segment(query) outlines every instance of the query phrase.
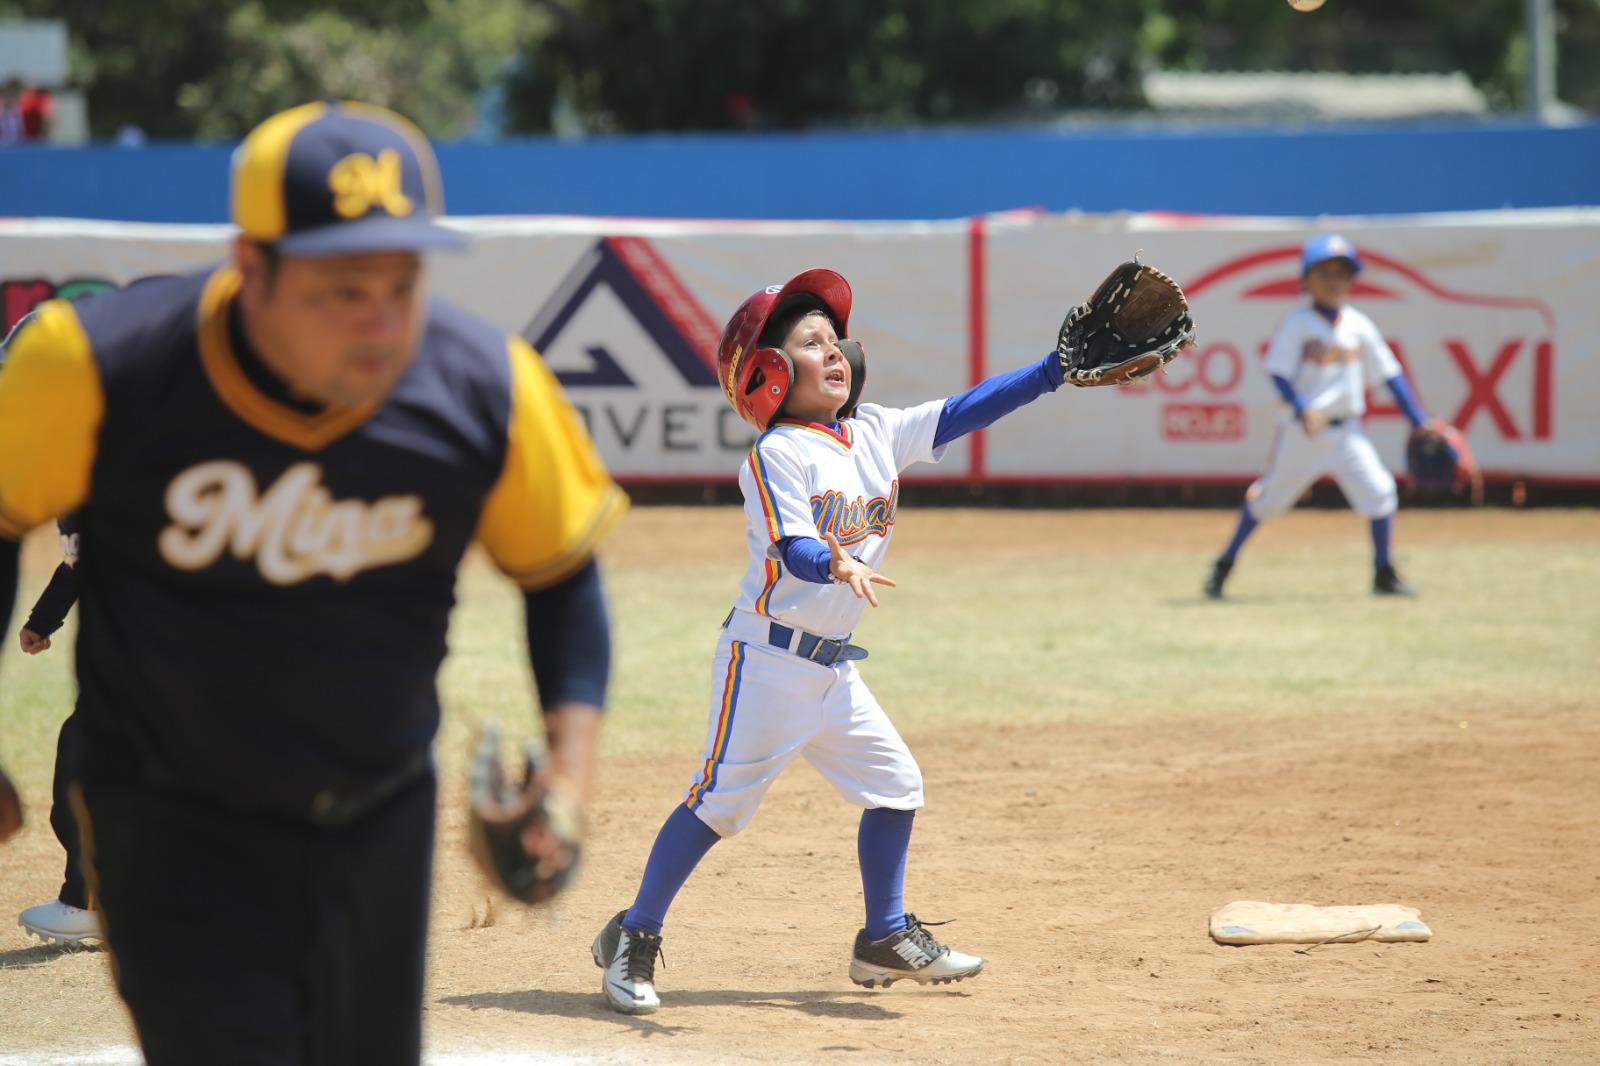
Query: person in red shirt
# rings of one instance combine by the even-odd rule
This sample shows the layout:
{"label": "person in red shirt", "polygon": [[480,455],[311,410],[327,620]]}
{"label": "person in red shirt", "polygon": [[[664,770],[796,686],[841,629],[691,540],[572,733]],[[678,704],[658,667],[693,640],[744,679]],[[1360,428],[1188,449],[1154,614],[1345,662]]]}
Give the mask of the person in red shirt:
{"label": "person in red shirt", "polygon": [[46,89],[30,85],[21,90],[16,105],[22,124],[22,140],[26,142],[47,140],[53,116],[54,102],[52,94]]}

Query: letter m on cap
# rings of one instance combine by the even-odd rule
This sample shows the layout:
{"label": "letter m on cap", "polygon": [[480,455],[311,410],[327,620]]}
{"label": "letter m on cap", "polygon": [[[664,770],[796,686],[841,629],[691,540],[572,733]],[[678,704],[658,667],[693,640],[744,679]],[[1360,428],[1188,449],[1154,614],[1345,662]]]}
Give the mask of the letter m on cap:
{"label": "letter m on cap", "polygon": [[354,153],[339,160],[329,172],[328,184],[334,195],[334,209],[342,218],[353,219],[364,217],[375,205],[396,218],[412,214],[414,204],[402,189],[402,162],[399,153],[390,147],[380,151],[376,158],[365,153]]}

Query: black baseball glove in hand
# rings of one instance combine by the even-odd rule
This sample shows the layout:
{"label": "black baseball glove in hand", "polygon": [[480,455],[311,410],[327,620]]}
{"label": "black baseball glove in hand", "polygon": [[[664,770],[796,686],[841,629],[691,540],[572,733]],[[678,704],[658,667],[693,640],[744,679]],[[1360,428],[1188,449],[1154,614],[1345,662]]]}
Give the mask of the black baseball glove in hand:
{"label": "black baseball glove in hand", "polygon": [[1195,326],[1183,291],[1169,276],[1135,259],[1115,268],[1086,303],[1069,312],[1059,331],[1057,349],[1067,383],[1085,387],[1115,385],[1142,378],[1176,358],[1183,349],[1195,342]]}
{"label": "black baseball glove in hand", "polygon": [[481,868],[512,897],[531,904],[550,900],[570,883],[578,868],[581,846],[581,817],[577,801],[568,794],[531,743],[525,751],[523,780],[518,786],[507,782],[501,769],[498,727],[485,725],[472,766],[470,784],[470,836],[472,851]]}

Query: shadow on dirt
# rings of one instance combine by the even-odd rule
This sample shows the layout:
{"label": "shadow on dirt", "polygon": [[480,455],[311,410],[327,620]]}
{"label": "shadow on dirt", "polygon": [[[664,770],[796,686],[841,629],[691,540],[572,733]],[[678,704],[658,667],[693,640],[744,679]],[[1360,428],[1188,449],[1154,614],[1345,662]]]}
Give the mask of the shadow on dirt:
{"label": "shadow on dirt", "polygon": [[[873,992],[763,992],[728,990],[670,991],[662,1008],[668,1018],[678,1008],[707,1006],[792,1011],[813,1017],[847,1019],[855,1021],[893,1021],[903,1014],[871,1001]],[[694,1027],[664,1024],[648,1016],[629,1016],[609,1010],[599,993],[528,990],[504,992],[489,992],[443,997],[436,1002],[475,1010],[496,1009],[530,1014],[609,1021],[628,1026],[648,1035],[692,1032]]]}
{"label": "shadow on dirt", "polygon": [[100,949],[94,944],[35,944],[29,947],[0,952],[0,969],[26,968],[42,965],[61,957],[86,952],[95,952]]}

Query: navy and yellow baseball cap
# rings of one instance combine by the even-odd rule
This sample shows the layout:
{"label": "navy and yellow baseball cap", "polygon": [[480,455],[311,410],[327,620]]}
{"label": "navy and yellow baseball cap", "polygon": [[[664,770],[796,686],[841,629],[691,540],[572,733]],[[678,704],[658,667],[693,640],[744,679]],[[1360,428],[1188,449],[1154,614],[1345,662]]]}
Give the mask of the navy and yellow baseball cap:
{"label": "navy and yellow baseball cap", "polygon": [[286,110],[264,121],[246,137],[234,154],[232,172],[232,217],[244,236],[296,255],[325,256],[433,248],[463,248],[468,242],[459,234],[433,222],[444,210],[437,160],[425,136],[408,120],[385,108],[353,102],[318,102]]}

